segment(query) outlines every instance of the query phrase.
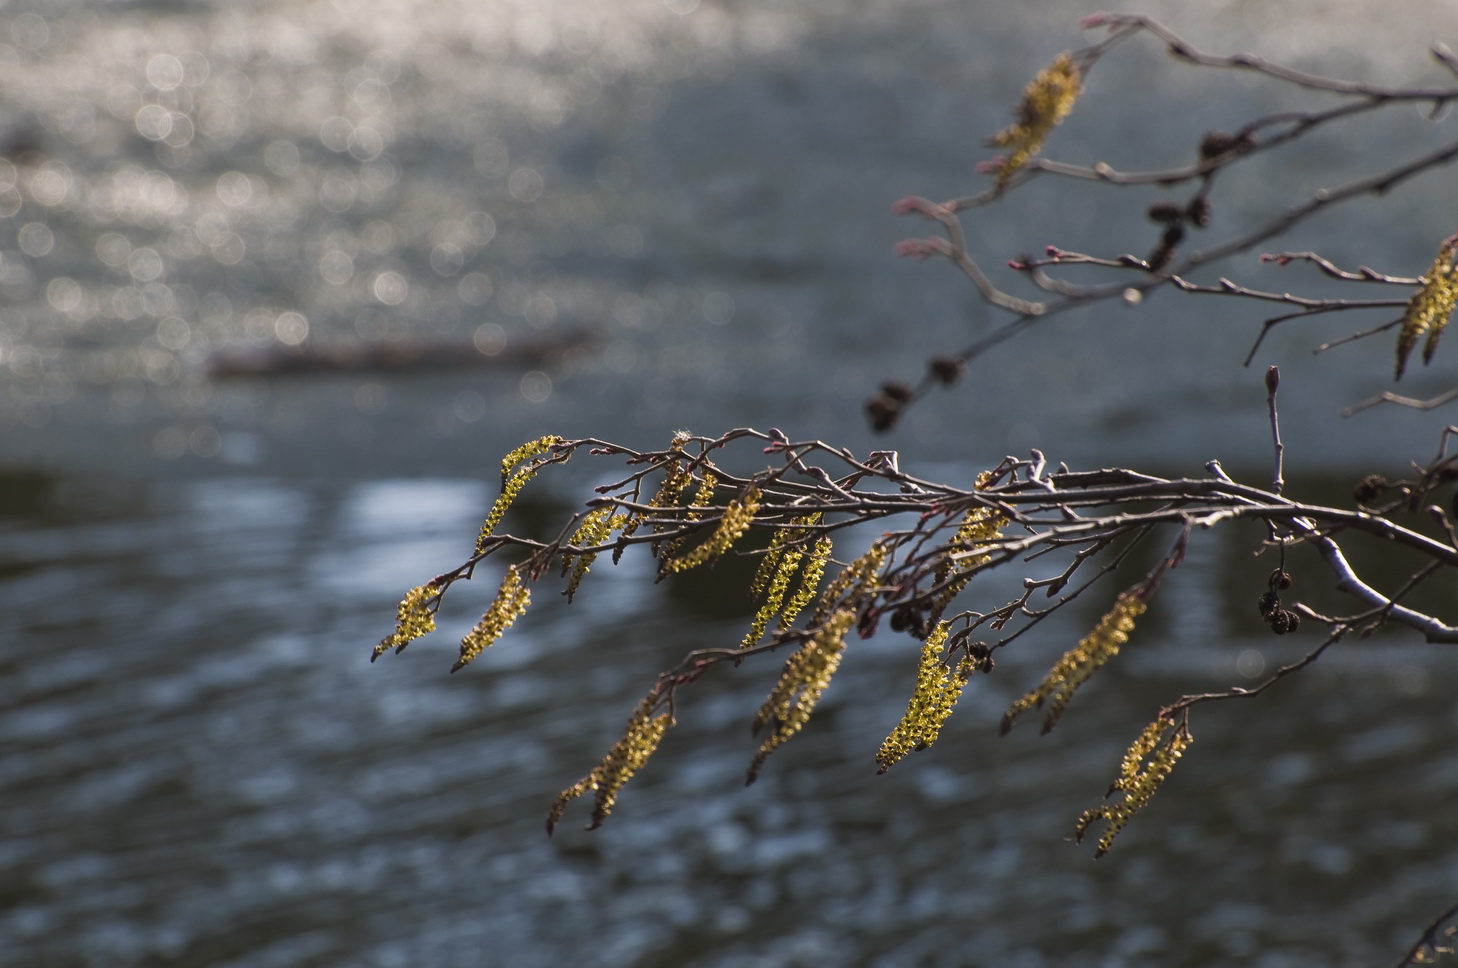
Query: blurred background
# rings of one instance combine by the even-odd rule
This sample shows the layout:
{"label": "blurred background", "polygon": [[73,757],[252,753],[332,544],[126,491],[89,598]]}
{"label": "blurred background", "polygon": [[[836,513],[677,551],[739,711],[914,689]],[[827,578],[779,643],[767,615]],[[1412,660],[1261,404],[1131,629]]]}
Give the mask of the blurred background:
{"label": "blurred background", "polygon": [[[1449,414],[1377,409],[1343,421],[1340,408],[1390,385],[1388,337],[1312,356],[1314,345],[1383,319],[1329,316],[1277,328],[1248,369],[1240,367],[1266,313],[1253,303],[1170,295],[1048,320],[974,364],[963,384],[922,402],[889,437],[869,435],[860,408],[882,378],[917,379],[927,356],[961,347],[1000,321],[949,265],[895,260],[893,243],[928,227],[889,215],[896,198],[970,195],[986,184],[973,170],[1030,77],[1059,51],[1084,45],[1077,3],[707,0],[106,2],[11,0],[0,7],[0,961],[21,966],[550,966],[1367,965],[1394,962],[1434,915],[1458,898],[1457,660],[1398,631],[1343,646],[1252,703],[1198,708],[1184,764],[1104,860],[1066,841],[1144,723],[1179,694],[1253,683],[1315,645],[1314,635],[1269,639],[1254,607],[1271,563],[1251,560],[1259,531],[1200,536],[1126,653],[1079,696],[1055,734],[995,737],[999,714],[1098,618],[1114,589],[1024,639],[965,695],[940,744],[878,778],[872,757],[912,689],[917,644],[901,637],[855,644],[814,721],[746,791],[750,717],[778,673],[776,661],[720,671],[684,696],[678,725],[602,830],[587,834],[580,804],[550,840],[541,829],[550,800],[598,761],[655,675],[691,648],[738,641],[748,605],[701,576],[656,586],[644,560],[597,568],[571,608],[548,599],[463,674],[445,674],[500,572],[455,591],[438,636],[369,665],[403,592],[463,560],[492,497],[501,454],[546,432],[656,448],[680,427],[711,435],[749,424],[852,447],[898,447],[904,470],[957,481],[1035,446],[1055,461],[1196,475],[1211,457],[1255,483],[1270,479],[1263,371],[1281,365],[1288,494],[1343,503],[1358,477],[1430,459]],[[1155,2],[1143,6],[1205,51],[1249,51],[1322,73],[1393,83],[1453,84],[1426,53],[1435,38],[1458,47],[1458,15],[1425,2]],[[1140,39],[1099,64],[1049,156],[1139,169],[1189,163],[1205,130],[1234,128],[1255,113],[1332,103],[1233,74],[1183,68]],[[1453,137],[1408,107],[1257,160],[1217,189],[1209,243]],[[1141,214],[1159,193],[1046,182],[966,220],[976,250],[993,269],[1023,250],[1149,251],[1157,233]],[[1386,196],[1341,206],[1270,246],[1416,276],[1452,229],[1452,169],[1440,169]],[[536,482],[508,526],[552,530],[617,466],[580,460]],[[1253,254],[1211,269],[1263,289],[1337,292],[1304,268],[1259,266]],[[1448,346],[1402,385],[1420,397],[1450,388]],[[1355,548],[1376,583],[1399,584],[1412,565]],[[1320,596],[1332,580],[1307,561],[1292,593]]]}

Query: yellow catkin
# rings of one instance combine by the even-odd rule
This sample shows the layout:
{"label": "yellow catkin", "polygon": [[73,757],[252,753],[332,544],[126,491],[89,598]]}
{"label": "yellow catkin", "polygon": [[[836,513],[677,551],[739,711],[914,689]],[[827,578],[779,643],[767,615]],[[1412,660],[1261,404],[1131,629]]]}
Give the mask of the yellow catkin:
{"label": "yellow catkin", "polygon": [[790,628],[801,611],[814,597],[818,591],[825,567],[829,560],[833,549],[832,539],[826,534],[818,539],[814,548],[806,557],[796,592],[785,605],[779,620],[779,628],[784,629]]}
{"label": "yellow catkin", "polygon": [[1121,764],[1120,775],[1111,787],[1110,793],[1123,792],[1121,800],[1084,811],[1079,818],[1075,830],[1076,839],[1081,842],[1089,826],[1100,819],[1107,824],[1097,846],[1095,858],[1107,853],[1116,837],[1134,815],[1145,806],[1167,778],[1193,738],[1186,725],[1179,727],[1167,741],[1160,741],[1164,734],[1174,726],[1173,720],[1162,718],[1148,725],[1126,753]]}
{"label": "yellow catkin", "polygon": [[943,652],[950,626],[942,621],[929,635],[922,650],[916,686],[905,714],[883,743],[877,754],[878,773],[884,773],[909,752],[926,748],[933,744],[970,678],[974,665],[970,659],[964,657],[954,669],[947,665]]}
{"label": "yellow catkin", "polygon": [[[713,473],[705,471],[697,491],[689,506],[695,509],[701,509],[709,506],[712,502],[713,497],[718,485],[718,479]],[[689,519],[696,520],[699,516],[695,514]]]}
{"label": "yellow catkin", "polygon": [[[624,527],[630,518],[627,514],[615,514],[609,505],[589,512],[583,519],[569,543],[580,548],[599,546],[605,543],[613,530]],[[571,574],[567,587],[563,593],[570,603],[597,556],[597,552],[584,552],[574,555],[564,553],[562,567],[564,576],[571,568]]]}
{"label": "yellow catkin", "polygon": [[1069,115],[1081,91],[1081,72],[1070,53],[1065,52],[1058,55],[1049,66],[1040,72],[1026,88],[1017,112],[1018,120],[991,138],[991,144],[1012,149],[998,167],[996,174],[998,189],[1004,188],[1017,171],[1038,153],[1052,130]]}
{"label": "yellow catkin", "polygon": [[663,566],[666,572],[681,572],[722,557],[747,530],[759,509],[760,497],[758,488],[751,484],[741,496],[730,501],[723,511],[718,525],[709,539],[686,554],[665,560]]}
{"label": "yellow catkin", "polygon": [[1140,773],[1144,759],[1157,748],[1164,734],[1172,724],[1168,719],[1157,719],[1146,726],[1140,735],[1128,749],[1121,763],[1119,776],[1110,787],[1109,794],[1117,790],[1127,789]]}
{"label": "yellow catkin", "polygon": [[433,606],[439,593],[435,584],[427,584],[410,590],[397,608],[397,620],[395,632],[386,637],[374,648],[371,658],[372,662],[385,652],[394,649],[398,654],[411,642],[435,630],[435,620]]}
{"label": "yellow catkin", "polygon": [[[694,479],[692,474],[684,465],[675,462],[666,471],[659,488],[649,503],[653,508],[667,508],[677,506],[681,496]],[[664,530],[660,526],[659,531]]]}
{"label": "yellow catkin", "polygon": [[588,830],[600,827],[610,813],[624,784],[645,765],[659,744],[666,730],[673,722],[670,713],[653,714],[659,700],[656,692],[639,702],[629,720],[624,735],[609,751],[598,765],[577,783],[561,792],[548,813],[547,832],[551,834],[571,801],[591,790],[595,792],[595,804]]}
{"label": "yellow catkin", "polygon": [[521,566],[513,565],[508,568],[495,600],[474,628],[464,636],[460,644],[460,657],[450,671],[459,671],[499,638],[528,608],[531,597],[530,590],[522,582]]}
{"label": "yellow catkin", "polygon": [[1146,610],[1147,604],[1137,589],[1122,593],[1109,613],[1104,616],[1093,630],[1051,668],[1039,686],[1012,704],[1003,716],[1001,730],[1004,735],[1010,730],[1016,718],[1028,709],[1048,703],[1042,732],[1046,733],[1055,726],[1064,708],[1075,692],[1102,665],[1119,652],[1134,627],[1135,619]]}
{"label": "yellow catkin", "polygon": [[[691,473],[681,464],[674,460],[668,467],[655,493],[649,500],[648,505],[653,508],[675,507],[683,491],[693,479]],[[622,537],[631,537],[647,518],[641,514],[633,514],[622,527],[620,533]],[[613,563],[617,565],[626,546],[620,544],[613,552]],[[673,446],[674,451],[681,450],[682,443],[676,440]],[[664,526],[660,524],[655,526],[655,532],[660,533],[664,530]]]}
{"label": "yellow catkin", "polygon": [[788,525],[775,531],[769,546],[758,567],[750,589],[751,597],[758,598],[772,582],[773,578],[781,571],[781,561],[788,551],[803,550],[799,544],[807,537],[806,527],[820,523],[822,515],[819,511],[811,514],[793,518]]}
{"label": "yellow catkin", "polygon": [[1432,265],[1423,278],[1422,285],[1410,299],[1402,318],[1397,345],[1396,379],[1402,378],[1409,355],[1419,340],[1426,335],[1427,339],[1423,355],[1424,364],[1430,363],[1442,334],[1458,304],[1458,268],[1454,265],[1458,252],[1458,235],[1450,237],[1443,242]]}
{"label": "yellow catkin", "polygon": [[[699,486],[683,514],[680,524],[685,524],[699,520],[702,515],[700,510],[710,505],[718,483],[717,477],[710,472],[705,471]],[[654,543],[653,554],[661,559],[660,574],[667,573],[670,569],[667,563],[675,556],[684,539],[682,536]],[[678,485],[678,496],[693,479],[691,471],[683,470],[684,480]],[[669,524],[659,524],[655,526],[655,533],[661,533],[673,529]],[[665,503],[664,507],[673,506]],[[665,486],[669,482],[665,479]]]}
{"label": "yellow catkin", "polygon": [[845,637],[855,622],[857,613],[849,608],[838,611],[787,659],[781,677],[756,715],[753,726],[756,734],[769,724],[774,728],[752,760],[745,783],[753,783],[768,756],[804,726],[839,666],[845,645]]}
{"label": "yellow catkin", "polygon": [[992,561],[991,555],[983,551],[984,546],[1000,537],[1007,520],[1002,514],[984,507],[975,507],[968,510],[958,531],[947,547],[947,557],[939,566],[934,578],[934,586],[942,586],[932,600],[929,616],[934,622],[969,582],[975,569]]}
{"label": "yellow catkin", "polygon": [[487,542],[522,489],[536,474],[542,463],[538,461],[531,461],[512,474],[512,470],[522,463],[547,452],[554,446],[563,442],[561,437],[545,436],[526,443],[509,453],[502,461],[502,491],[490,510],[478,533],[475,549],[476,554],[481,554]]}
{"label": "yellow catkin", "polygon": [[811,627],[823,625],[834,611],[840,608],[844,602],[852,601],[861,595],[873,577],[878,575],[890,552],[889,544],[883,540],[875,541],[868,551],[841,571],[821,595],[819,603],[810,623]]}
{"label": "yellow catkin", "polygon": [[763,599],[741,643],[741,648],[749,648],[756,644],[762,636],[771,618],[781,613],[786,593],[806,554],[801,542],[807,535],[806,526],[818,523],[821,516],[818,512],[793,519],[788,526],[776,531],[751,585],[751,597]]}
{"label": "yellow catkin", "polygon": [[505,456],[501,463],[501,472],[503,483],[507,480],[514,468],[523,461],[544,453],[554,446],[563,442],[562,438],[554,435],[548,435],[525,443]]}

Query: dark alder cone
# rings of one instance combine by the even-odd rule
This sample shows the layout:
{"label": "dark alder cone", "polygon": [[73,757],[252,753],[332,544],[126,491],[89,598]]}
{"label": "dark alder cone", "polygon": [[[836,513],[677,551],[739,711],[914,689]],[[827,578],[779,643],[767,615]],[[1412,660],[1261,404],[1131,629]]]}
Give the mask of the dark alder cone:
{"label": "dark alder cone", "polygon": [[1179,244],[1184,238],[1184,230],[1181,225],[1175,224],[1166,229],[1159,245],[1146,261],[1151,271],[1158,271],[1164,268],[1171,260]]}
{"label": "dark alder cone", "polygon": [[1207,198],[1200,196],[1193,200],[1186,211],[1185,216],[1195,227],[1204,228],[1210,224],[1212,213],[1211,205]]}
{"label": "dark alder cone", "polygon": [[886,431],[895,426],[900,416],[901,408],[899,403],[890,399],[883,394],[878,394],[867,402],[865,408],[873,429],[877,431]]}
{"label": "dark alder cone", "polygon": [[1373,474],[1363,478],[1356,486],[1353,493],[1354,499],[1359,503],[1366,504],[1380,497],[1389,485],[1387,481],[1380,475]]}
{"label": "dark alder cone", "polygon": [[881,393],[888,398],[898,403],[904,403],[910,400],[913,394],[912,388],[902,381],[886,381],[881,386]]}
{"label": "dark alder cone", "polygon": [[1261,615],[1268,618],[1280,608],[1280,599],[1278,594],[1274,591],[1268,591],[1260,596],[1258,600],[1258,609]]}
{"label": "dark alder cone", "polygon": [[1167,201],[1163,201],[1152,204],[1147,211],[1147,218],[1157,223],[1177,223],[1185,217],[1184,212],[1178,204]]}
{"label": "dark alder cone", "polygon": [[1199,150],[1201,159],[1206,160],[1222,155],[1233,150],[1240,153],[1245,153],[1254,147],[1254,141],[1249,133],[1235,137],[1223,132],[1213,131],[1206,134],[1201,142]]}
{"label": "dark alder cone", "polygon": [[1294,632],[1298,629],[1301,621],[1300,615],[1293,611],[1282,609],[1270,616],[1269,623],[1273,632],[1278,635],[1282,635]]}
{"label": "dark alder cone", "polygon": [[966,362],[958,357],[940,356],[929,361],[929,371],[934,378],[944,384],[951,384],[960,378],[966,369]]}
{"label": "dark alder cone", "polygon": [[1223,154],[1235,147],[1237,140],[1227,133],[1216,131],[1212,131],[1205,134],[1201,141],[1199,148],[1199,154],[1202,159],[1209,159]]}
{"label": "dark alder cone", "polygon": [[990,673],[994,667],[994,661],[991,650],[986,643],[978,641],[968,646],[967,651],[968,656],[973,662],[976,668],[985,673]]}

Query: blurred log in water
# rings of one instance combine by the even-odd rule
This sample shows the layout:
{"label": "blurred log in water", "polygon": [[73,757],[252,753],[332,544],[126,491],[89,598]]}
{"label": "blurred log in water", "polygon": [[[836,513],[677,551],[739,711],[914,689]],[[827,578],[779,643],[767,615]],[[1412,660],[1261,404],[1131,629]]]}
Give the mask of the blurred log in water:
{"label": "blurred log in water", "polygon": [[213,379],[259,377],[334,372],[382,371],[395,372],[476,367],[506,367],[537,366],[549,363],[568,350],[589,346],[596,340],[592,331],[580,328],[559,333],[511,336],[498,343],[484,346],[480,340],[404,340],[373,343],[341,342],[314,344],[222,347],[207,358],[206,373]]}

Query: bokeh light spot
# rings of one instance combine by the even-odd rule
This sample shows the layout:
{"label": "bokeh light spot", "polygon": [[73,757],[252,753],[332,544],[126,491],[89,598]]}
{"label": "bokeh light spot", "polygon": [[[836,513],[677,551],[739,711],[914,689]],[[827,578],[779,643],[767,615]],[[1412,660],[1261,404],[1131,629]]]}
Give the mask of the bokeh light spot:
{"label": "bokeh light spot", "polygon": [[508,183],[508,190],[514,199],[524,203],[530,203],[536,201],[543,194],[545,186],[543,176],[533,168],[519,168],[511,173]]}
{"label": "bokeh light spot", "polygon": [[275,323],[275,330],[278,340],[288,345],[297,345],[303,342],[308,336],[309,326],[306,318],[299,313],[290,311],[280,315]]}
{"label": "bokeh light spot", "polygon": [[392,270],[379,273],[375,278],[372,285],[372,291],[376,299],[387,305],[395,306],[404,302],[408,295],[409,289],[409,281],[400,273]]}
{"label": "bokeh light spot", "polygon": [[520,383],[520,392],[527,401],[533,403],[541,403],[546,401],[551,395],[553,387],[551,378],[544,372],[537,370],[526,372],[522,377]]}
{"label": "bokeh light spot", "polygon": [[488,357],[493,357],[499,354],[505,347],[507,343],[507,335],[503,327],[498,324],[487,322],[477,327],[473,336],[473,343],[479,352]]}
{"label": "bokeh light spot", "polygon": [[52,251],[54,244],[54,236],[51,230],[46,224],[39,222],[31,222],[22,226],[17,233],[17,241],[21,249],[25,254],[35,258],[43,257]]}
{"label": "bokeh light spot", "polygon": [[169,91],[181,85],[185,75],[184,67],[179,57],[166,53],[159,53],[151,58],[146,66],[145,73],[149,83],[160,91]]}

